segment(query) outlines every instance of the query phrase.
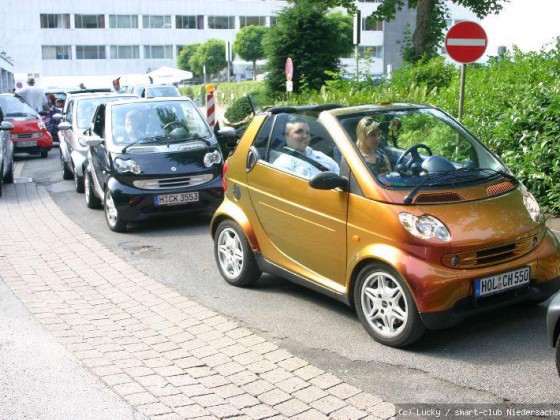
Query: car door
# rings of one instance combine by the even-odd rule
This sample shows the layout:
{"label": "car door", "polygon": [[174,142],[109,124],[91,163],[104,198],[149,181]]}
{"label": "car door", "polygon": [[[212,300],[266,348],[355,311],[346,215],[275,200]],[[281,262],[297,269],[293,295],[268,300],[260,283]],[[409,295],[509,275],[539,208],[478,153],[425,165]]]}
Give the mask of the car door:
{"label": "car door", "polygon": [[107,131],[105,128],[106,120],[105,116],[106,108],[106,104],[100,104],[95,111],[92,130],[94,135],[99,137],[104,140],[99,144],[89,148],[88,155],[88,165],[90,165],[90,171],[93,178],[94,185],[96,192],[96,194],[101,200],[103,197],[105,186],[111,174],[111,159],[110,152],[107,147],[107,142],[106,135]]}
{"label": "car door", "polygon": [[[59,135],[60,141],[59,145],[60,151],[63,155],[66,162],[71,162],[71,157],[72,147],[74,132],[73,119],[73,111],[75,107],[75,101],[71,99],[65,104],[63,115],[63,122],[69,123],[72,128],[59,131]],[[72,166],[72,172],[74,169]]]}
{"label": "car door", "polygon": [[[322,190],[312,188],[304,177],[275,167],[274,161],[282,147],[285,115],[271,116],[275,121],[263,126],[272,128],[268,134],[266,129],[261,131],[251,151],[258,159],[248,159],[247,178],[250,196],[259,225],[256,233],[261,251],[266,259],[273,263],[330,289],[341,292],[345,282],[346,266],[346,227],[348,194],[340,189]],[[323,140],[330,145],[332,155],[335,148],[331,137]]]}

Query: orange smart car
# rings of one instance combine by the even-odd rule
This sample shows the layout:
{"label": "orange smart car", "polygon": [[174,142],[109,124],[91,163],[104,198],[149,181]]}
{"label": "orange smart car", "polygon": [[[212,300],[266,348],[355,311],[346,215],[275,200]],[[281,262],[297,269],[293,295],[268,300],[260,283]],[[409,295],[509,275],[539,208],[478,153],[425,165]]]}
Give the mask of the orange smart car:
{"label": "orange smart car", "polygon": [[411,104],[384,103],[345,108],[329,105],[271,109],[255,117],[224,167],[225,200],[214,215],[211,225],[217,264],[225,280],[236,286],[250,286],[265,272],[277,274],[354,306],[364,327],[375,340],[390,346],[405,346],[420,338],[425,330],[451,326],[468,316],[522,301],[543,301],[560,288],[559,242],[546,227],[535,199],[494,154],[454,119],[435,107]]}

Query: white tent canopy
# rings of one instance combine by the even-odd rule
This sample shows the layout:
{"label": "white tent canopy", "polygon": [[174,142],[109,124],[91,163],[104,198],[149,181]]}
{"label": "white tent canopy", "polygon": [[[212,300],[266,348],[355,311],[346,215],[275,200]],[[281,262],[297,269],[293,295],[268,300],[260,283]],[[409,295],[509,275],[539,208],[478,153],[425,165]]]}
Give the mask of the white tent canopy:
{"label": "white tent canopy", "polygon": [[159,84],[167,84],[178,83],[184,80],[190,79],[193,77],[193,73],[191,72],[169,67],[164,66],[157,69],[146,74],[152,78],[154,83]]}

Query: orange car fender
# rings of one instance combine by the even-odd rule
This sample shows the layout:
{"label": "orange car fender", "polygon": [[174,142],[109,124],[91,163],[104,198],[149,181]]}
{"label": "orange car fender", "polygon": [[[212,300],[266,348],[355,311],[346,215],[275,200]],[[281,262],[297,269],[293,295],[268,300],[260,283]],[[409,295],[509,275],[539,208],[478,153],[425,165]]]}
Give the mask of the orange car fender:
{"label": "orange car fender", "polygon": [[350,297],[353,295],[353,288],[359,274],[363,267],[372,262],[379,262],[388,266],[397,271],[406,283],[416,301],[415,292],[415,286],[409,281],[408,276],[409,267],[416,265],[413,257],[403,251],[403,250],[387,244],[377,243],[379,244],[368,244],[358,250],[349,258],[348,273],[350,273],[347,289]]}
{"label": "orange car fender", "polygon": [[218,226],[222,221],[228,219],[232,220],[239,225],[244,232],[254,252],[261,252],[251,224],[248,219],[243,210],[233,202],[226,198],[215,212],[211,222],[211,234],[213,239]]}

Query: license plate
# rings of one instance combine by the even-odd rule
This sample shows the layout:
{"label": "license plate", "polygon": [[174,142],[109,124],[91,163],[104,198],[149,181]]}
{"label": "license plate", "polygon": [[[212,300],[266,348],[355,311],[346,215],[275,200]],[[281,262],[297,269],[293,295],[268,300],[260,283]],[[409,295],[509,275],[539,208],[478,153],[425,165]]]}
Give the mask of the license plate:
{"label": "license plate", "polygon": [[524,267],[519,269],[475,280],[474,285],[474,293],[476,297],[480,297],[497,293],[525,285],[529,284],[530,280],[530,271],[529,267]]}
{"label": "license plate", "polygon": [[189,193],[184,193],[161,195],[154,197],[155,206],[173,205],[177,205],[186,203],[191,202],[195,202],[199,201],[199,192],[187,192]]}
{"label": "license plate", "polygon": [[37,142],[35,141],[25,141],[21,142],[17,142],[16,144],[16,147],[32,147],[37,146]]}

